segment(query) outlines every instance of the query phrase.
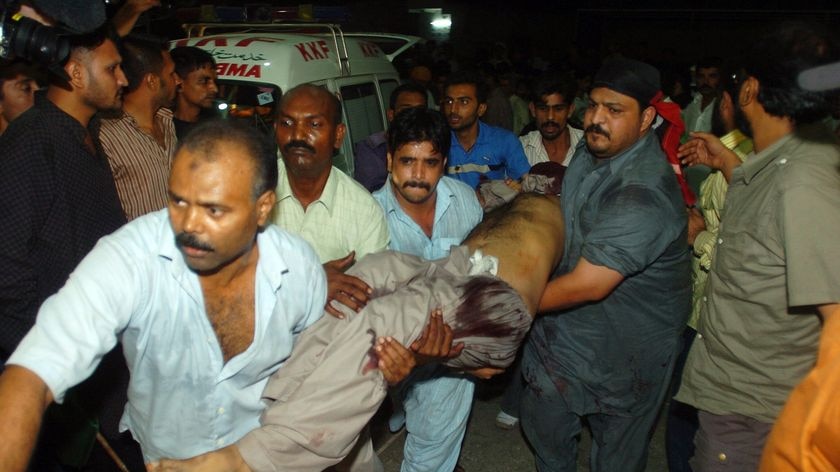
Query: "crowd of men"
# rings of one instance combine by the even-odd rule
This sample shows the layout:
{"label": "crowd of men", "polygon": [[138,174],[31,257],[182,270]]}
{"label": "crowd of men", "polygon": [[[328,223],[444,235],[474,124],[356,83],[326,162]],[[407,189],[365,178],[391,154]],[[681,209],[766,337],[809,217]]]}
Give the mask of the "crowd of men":
{"label": "crowd of men", "polygon": [[4,242],[0,254],[0,470],[108,470],[118,463],[130,470],[260,471],[383,470],[365,426],[389,393],[396,410],[389,427],[407,429],[402,471],[455,471],[472,406],[476,380],[514,370],[496,422],[501,427],[521,426],[540,471],[575,471],[578,438],[584,426],[592,430],[591,470],[645,470],[651,433],[666,401],[668,470],[840,470],[840,407],[832,400],[840,382],[840,245],[840,153],[828,90],[840,84],[830,64],[840,60],[840,50],[828,32],[814,25],[789,23],[754,41],[751,54],[730,71],[718,57],[703,58],[695,64],[696,95],[682,109],[663,92],[659,69],[625,56],[606,58],[585,88],[569,72],[553,71],[534,76],[525,101],[504,78],[462,67],[446,76],[433,104],[424,85],[409,80],[391,93],[387,129],[356,143],[352,177],[331,164],[346,135],[340,99],[323,87],[305,83],[284,92],[274,115],[274,136],[208,115],[219,90],[213,56],[193,46],[168,50],[161,40],[121,35],[152,2],[131,1],[117,22],[69,36],[69,58],[45,80],[24,59],[0,64],[0,188],[7,205],[0,216]]}

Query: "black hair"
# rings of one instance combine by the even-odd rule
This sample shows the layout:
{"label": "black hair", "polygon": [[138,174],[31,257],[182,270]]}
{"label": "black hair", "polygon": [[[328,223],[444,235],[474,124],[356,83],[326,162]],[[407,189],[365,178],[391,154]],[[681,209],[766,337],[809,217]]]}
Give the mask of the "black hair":
{"label": "black hair", "polygon": [[301,90],[308,90],[315,93],[323,93],[327,98],[330,103],[333,110],[332,116],[333,124],[337,125],[342,122],[342,106],[341,102],[336,95],[324,87],[309,83],[305,83],[296,86],[284,93],[281,99],[280,104],[277,108],[278,114],[282,109],[282,104],[286,99]]}
{"label": "black hair", "polygon": [[822,118],[830,111],[828,93],[807,91],[799,86],[797,80],[800,72],[813,67],[837,61],[837,47],[834,39],[824,27],[816,24],[801,22],[789,22],[773,28],[755,43],[750,54],[746,59],[744,66],[747,76],[755,78],[759,84],[758,101],[767,113],[773,116],[790,118],[797,124],[812,122]]}
{"label": "black hair", "polygon": [[146,74],[152,73],[159,76],[162,71],[164,62],[163,58],[163,54],[167,49],[164,42],[160,40],[143,38],[129,37],[122,41],[120,51],[123,61],[121,65],[123,71],[126,77],[128,84],[126,88],[126,92],[132,92],[138,88]]}
{"label": "black hair", "polygon": [[415,82],[407,82],[400,85],[391,92],[389,99],[389,109],[394,110],[398,99],[400,94],[405,93],[415,93],[421,95],[425,99],[427,91],[425,87]]}
{"label": "black hair", "polygon": [[714,56],[705,56],[697,61],[695,66],[695,70],[698,70],[702,68],[716,68],[722,75],[724,71],[723,68],[723,61],[720,57]]}
{"label": "black hair", "polygon": [[0,66],[0,101],[4,98],[2,87],[7,80],[11,80],[21,75],[34,79],[36,79],[39,74],[37,68],[27,61],[20,59],[15,59],[15,60],[4,62]]}
{"label": "black hair", "polygon": [[573,76],[566,74],[553,73],[540,76],[535,82],[531,92],[531,101],[536,104],[541,102],[545,96],[551,95],[555,93],[561,95],[567,104],[573,103],[577,93],[577,83]]}
{"label": "black hair", "polygon": [[91,51],[102,45],[105,41],[109,39],[116,42],[113,32],[107,24],[90,32],[83,34],[76,34],[66,36],[69,45],[70,55],[78,51],[87,52]]}
{"label": "black hair", "polygon": [[245,150],[248,156],[252,158],[255,166],[255,175],[252,191],[253,199],[257,198],[265,192],[276,188],[278,179],[278,165],[274,147],[266,135],[245,124],[219,119],[211,119],[199,122],[178,144],[178,151],[185,149],[198,154],[205,159],[212,162],[217,158],[218,144],[224,142],[235,144]]}
{"label": "black hair", "polygon": [[472,71],[457,71],[448,76],[444,87],[444,91],[451,86],[458,85],[470,85],[474,86],[476,93],[476,98],[479,104],[483,104],[487,102],[488,92],[487,84],[481,76]]}
{"label": "black hair", "polygon": [[185,79],[193,71],[209,66],[214,70],[216,66],[216,62],[211,54],[197,47],[189,46],[174,47],[170,52],[175,66],[175,71],[181,79]]}
{"label": "black hair", "polygon": [[440,112],[425,108],[411,108],[398,113],[391,123],[387,132],[387,140],[389,152],[394,153],[402,146],[409,143],[430,141],[434,150],[444,156],[449,154],[451,142],[451,133],[447,121]]}

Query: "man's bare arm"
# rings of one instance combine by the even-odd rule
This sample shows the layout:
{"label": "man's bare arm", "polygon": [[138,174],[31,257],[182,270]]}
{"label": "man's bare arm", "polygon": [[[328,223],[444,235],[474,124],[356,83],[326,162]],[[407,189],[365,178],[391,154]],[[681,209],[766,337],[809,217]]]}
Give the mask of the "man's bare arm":
{"label": "man's bare arm", "polygon": [[147,471],[152,472],[250,472],[251,470],[242,458],[236,445],[232,445],[224,448],[189,459],[185,460],[179,460],[163,459],[156,463],[147,464]]}
{"label": "man's bare arm", "polygon": [[595,265],[589,262],[582,256],[580,260],[572,271],[549,282],[541,298],[538,311],[541,312],[565,309],[587,302],[593,302],[601,300],[611,293],[624,279],[620,273],[607,267]]}
{"label": "man's bare arm", "polygon": [[53,399],[51,392],[40,377],[28,369],[14,365],[9,365],[0,378],[0,439],[0,470],[8,472],[25,471],[36,442],[44,411]]}

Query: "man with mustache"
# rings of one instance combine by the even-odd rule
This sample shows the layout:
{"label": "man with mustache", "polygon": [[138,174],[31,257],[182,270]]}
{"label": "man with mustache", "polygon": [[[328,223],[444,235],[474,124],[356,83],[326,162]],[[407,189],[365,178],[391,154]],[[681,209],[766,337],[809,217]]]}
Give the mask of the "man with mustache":
{"label": "man with mustache", "polygon": [[572,127],[568,123],[568,118],[574,114],[575,110],[574,99],[577,92],[577,84],[572,76],[552,74],[540,77],[536,83],[532,92],[532,97],[529,107],[530,112],[535,121],[537,129],[519,138],[527,158],[531,166],[543,162],[552,161],[568,167],[579,141],[583,136],[583,131]]}
{"label": "man with mustache", "polygon": [[[388,144],[387,162],[389,173],[387,183],[373,195],[384,210],[390,233],[389,249],[432,260],[448,256],[452,246],[459,244],[482,218],[483,213],[475,194],[469,186],[444,174],[451,137],[445,118],[439,112],[423,108],[406,109],[396,115],[389,127],[387,136]],[[398,394],[403,401],[407,431],[402,467],[402,471],[441,470],[452,471],[456,466],[472,403],[474,384],[470,376],[451,372],[439,364],[430,364],[416,369],[402,385]],[[448,326],[444,326],[444,335],[437,346],[427,346],[416,343],[410,347],[420,356],[449,357],[452,335]]]}
{"label": "man with mustache", "polygon": [[449,164],[446,170],[447,174],[475,188],[484,180],[520,179],[530,168],[521,145],[513,134],[507,130],[488,125],[480,121],[487,108],[487,86],[481,78],[469,72],[459,72],[453,74],[447,79],[442,106],[442,110],[452,131],[452,144],[449,154]]}
{"label": "man with mustache", "polygon": [[705,57],[698,61],[695,67],[695,82],[696,92],[692,100],[682,112],[682,117],[685,124],[685,139],[690,132],[710,132],[712,128],[712,117],[715,103],[720,93],[723,77],[722,60],[717,57]]}
{"label": "man with mustache", "polygon": [[686,242],[687,218],[679,182],[652,128],[661,96],[658,70],[647,64],[629,59],[617,58],[606,61],[594,78],[585,118],[585,146],[578,147],[564,178],[561,198],[566,231],[564,258],[540,300],[540,311],[554,312],[537,318],[523,352],[522,369],[527,386],[520,410],[522,427],[535,452],[539,471],[575,471],[577,467],[577,440],[585,417],[594,437],[590,462],[593,471],[644,471],[649,437],[667,389],[682,330],[690,309],[689,251]]}
{"label": "man with mustache", "polygon": [[184,46],[171,49],[171,56],[175,64],[175,71],[179,79],[173,120],[178,139],[182,139],[193,126],[206,116],[212,116],[212,108],[218,93],[216,65],[214,58],[208,52],[196,47]]}
{"label": "man with mustache", "polygon": [[389,240],[388,229],[382,209],[364,187],[332,165],[332,158],[341,146],[346,129],[342,121],[341,104],[337,97],[324,88],[310,84],[303,84],[291,89],[284,94],[280,102],[275,127],[275,136],[282,158],[280,165],[277,192],[278,204],[273,216],[273,222],[283,228],[302,237],[312,245],[324,265],[328,278],[328,296],[327,311],[336,316],[341,314],[330,304],[335,300],[355,310],[361,309],[367,301],[370,288],[358,278],[344,275],[343,271],[364,255],[386,249]]}
{"label": "man with mustache", "polygon": [[317,257],[303,240],[268,224],[275,197],[277,159],[268,141],[255,131],[212,120],[197,127],[182,144],[174,159],[168,186],[168,209],[142,216],[101,240],[79,265],[61,290],[42,305],[37,321],[10,359],[0,381],[0,415],[7,420],[1,423],[0,471],[23,471],[44,410],[54,399],[61,403],[67,389],[85,379],[117,341],[121,341],[132,374],[122,424],[141,445],[146,462],[165,457],[191,457],[233,443],[258,425],[262,391],[270,375],[286,360],[299,333],[322,316],[327,283]]}
{"label": "man with mustache", "polygon": [[[696,91],[692,100],[681,113],[685,127],[681,142],[688,140],[691,132],[702,132],[707,133],[712,130],[712,117],[718,104],[723,82],[723,76],[722,59],[715,57],[706,57],[696,62],[694,75]],[[685,170],[685,175],[694,193],[699,195],[702,182],[710,175],[712,169],[704,165],[696,165]]]}

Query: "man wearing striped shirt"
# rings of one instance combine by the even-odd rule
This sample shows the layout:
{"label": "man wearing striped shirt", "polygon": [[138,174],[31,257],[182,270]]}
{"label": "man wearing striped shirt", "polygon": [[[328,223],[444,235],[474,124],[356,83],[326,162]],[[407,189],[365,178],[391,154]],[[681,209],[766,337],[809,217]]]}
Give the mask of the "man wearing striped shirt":
{"label": "man wearing striped shirt", "polygon": [[[438,111],[412,107],[399,113],[390,124],[387,139],[388,148],[387,161],[389,175],[385,185],[372,195],[384,209],[390,233],[389,248],[431,260],[449,256],[451,246],[458,246],[477,223],[481,221],[483,213],[474,191],[470,186],[453,178],[443,176],[451,138],[446,119]],[[406,472],[428,470],[452,471],[456,466],[472,403],[474,385],[470,375],[453,373],[442,364],[434,363],[417,368],[401,385],[400,391],[406,415],[407,434],[401,471]],[[451,343],[444,341],[443,351],[430,351],[437,347],[415,341],[410,347],[417,355],[438,357],[450,354]],[[446,334],[451,341],[451,331]],[[456,348],[452,354],[461,352]]]}
{"label": "man wearing striped shirt", "polygon": [[167,181],[171,162],[177,142],[171,111],[165,107],[172,106],[179,80],[176,74],[171,56],[162,43],[129,39],[122,46],[123,66],[128,82],[124,95],[123,109],[119,116],[102,121],[100,140],[109,162],[114,178],[120,201],[127,219],[131,220],[147,213],[165,208],[167,200]]}

